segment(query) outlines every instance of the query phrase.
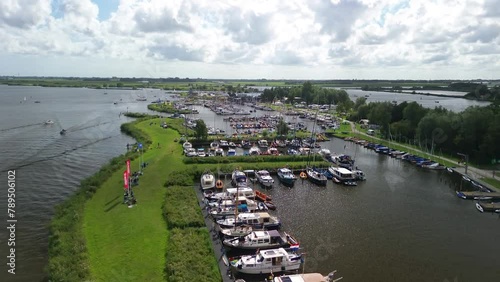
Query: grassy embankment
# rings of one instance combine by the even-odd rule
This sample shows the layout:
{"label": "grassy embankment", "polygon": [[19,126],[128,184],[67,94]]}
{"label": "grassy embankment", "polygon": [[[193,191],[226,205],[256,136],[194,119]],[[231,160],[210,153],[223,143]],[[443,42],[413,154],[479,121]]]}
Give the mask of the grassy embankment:
{"label": "grassy embankment", "polygon": [[[122,203],[122,171],[117,172],[107,181],[103,183],[93,198],[85,205],[84,232],[87,242],[91,280],[102,281],[221,281],[218,267],[209,242],[209,235],[205,227],[192,185],[192,177],[180,183],[181,187],[163,186],[170,171],[172,178],[186,170],[181,157],[181,146],[173,140],[180,136],[177,131],[170,129],[163,129],[158,126],[161,119],[138,122],[135,127],[151,137],[152,144],[160,143],[160,149],[154,145],[142,158],[149,164],[140,178],[139,186],[133,187],[138,204],[130,210]],[[140,166],[137,160],[131,163],[132,171]],[[150,125],[151,121],[157,124]]]}
{"label": "grassy embankment", "polygon": [[[61,204],[55,207],[55,212],[49,228],[49,261],[47,267],[48,276],[51,281],[82,281],[89,280],[90,276],[89,256],[88,256],[86,239],[83,230],[83,223],[85,203],[92,198],[101,184],[109,179],[113,174],[122,169],[124,163],[126,159],[134,160],[140,155],[136,152],[128,152],[130,153],[113,158],[108,164],[104,166],[96,173],[90,177],[82,181],[78,190],[68,199]],[[150,141],[147,136],[138,131],[129,131],[129,126],[123,125],[121,130],[128,131],[136,140],[140,140],[145,144],[149,144]]]}
{"label": "grassy embankment", "polygon": [[497,189],[498,192],[500,189],[500,180],[499,180],[495,178],[481,178],[481,181],[483,181],[489,184]]}

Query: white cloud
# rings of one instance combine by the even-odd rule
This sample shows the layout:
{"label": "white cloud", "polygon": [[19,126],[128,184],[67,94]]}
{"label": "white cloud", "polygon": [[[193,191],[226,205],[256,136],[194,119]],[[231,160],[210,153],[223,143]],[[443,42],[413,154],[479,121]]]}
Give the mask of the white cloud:
{"label": "white cloud", "polygon": [[[18,60],[24,56],[37,57],[44,62],[56,61],[57,68],[46,66],[46,75],[63,75],[73,68],[70,58],[82,64],[81,69],[89,71],[88,76],[93,76],[92,70],[99,68],[99,72],[110,75],[128,76],[252,77],[287,78],[398,78],[492,78],[499,71],[500,39],[500,10],[496,0],[303,0],[280,1],[208,0],[121,0],[117,9],[107,20],[99,20],[99,6],[90,0],[59,0],[52,8],[50,0],[7,0],[0,2],[0,47],[4,52],[0,62]],[[27,64],[18,64],[16,73],[33,74]],[[457,77],[450,77],[449,68],[454,68]],[[121,61],[128,67],[117,68]],[[6,69],[1,74],[10,74],[12,70]]]}

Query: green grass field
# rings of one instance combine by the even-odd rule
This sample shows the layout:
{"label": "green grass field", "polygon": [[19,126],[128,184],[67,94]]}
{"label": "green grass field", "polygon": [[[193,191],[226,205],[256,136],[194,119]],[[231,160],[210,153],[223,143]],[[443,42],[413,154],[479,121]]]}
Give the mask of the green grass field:
{"label": "green grass field", "polygon": [[[123,197],[123,185],[122,170],[116,173],[100,187],[92,199],[86,202],[84,220],[84,233],[87,239],[87,244],[92,280],[99,281],[164,281],[165,258],[168,233],[165,220],[163,219],[161,207],[164,201],[166,192],[164,185],[166,172],[176,169],[183,164],[175,155],[180,155],[181,148],[173,140],[180,137],[176,131],[163,129],[158,126],[149,126],[150,120],[138,124],[152,139],[154,144],[161,143],[161,149],[153,148],[143,155],[143,159],[150,164],[144,170],[144,175],[140,177],[140,185],[135,187],[134,192],[139,204],[130,209],[122,203]],[[135,160],[131,164],[132,171],[137,171],[139,167],[139,160]]]}

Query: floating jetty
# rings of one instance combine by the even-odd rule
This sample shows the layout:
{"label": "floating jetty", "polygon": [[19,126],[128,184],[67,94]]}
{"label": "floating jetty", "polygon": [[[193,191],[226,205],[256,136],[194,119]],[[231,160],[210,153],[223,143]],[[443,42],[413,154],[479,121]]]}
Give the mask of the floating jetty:
{"label": "floating jetty", "polygon": [[496,210],[500,210],[500,202],[480,202],[480,201],[476,203],[476,208],[481,212],[499,212]]}
{"label": "floating jetty", "polygon": [[498,192],[492,192],[474,191],[456,191],[457,196],[463,199],[476,199],[481,198],[496,199],[500,199],[500,193]]}

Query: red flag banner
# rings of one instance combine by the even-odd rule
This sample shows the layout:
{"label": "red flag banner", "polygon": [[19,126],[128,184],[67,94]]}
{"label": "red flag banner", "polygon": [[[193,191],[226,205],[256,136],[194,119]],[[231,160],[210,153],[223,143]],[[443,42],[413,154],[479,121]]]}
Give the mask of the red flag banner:
{"label": "red flag banner", "polygon": [[129,176],[127,172],[128,171],[124,171],[123,177],[124,183],[124,189],[128,189],[129,185],[128,180]]}
{"label": "red flag banner", "polygon": [[126,171],[128,175],[129,176],[131,172],[130,169],[130,160],[127,160],[126,162],[126,166],[127,170]]}

